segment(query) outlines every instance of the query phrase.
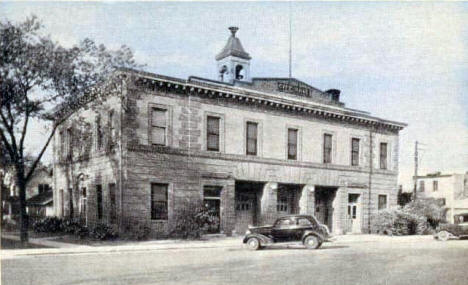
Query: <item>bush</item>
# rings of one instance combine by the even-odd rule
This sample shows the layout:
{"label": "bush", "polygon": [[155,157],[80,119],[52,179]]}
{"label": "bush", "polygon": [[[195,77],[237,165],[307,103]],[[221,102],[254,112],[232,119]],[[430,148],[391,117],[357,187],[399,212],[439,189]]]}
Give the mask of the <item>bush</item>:
{"label": "bush", "polygon": [[404,206],[381,211],[377,214],[373,220],[372,225],[373,232],[382,234],[395,235],[433,234],[437,226],[443,219],[445,211],[442,207],[440,207],[435,199],[419,199],[421,200],[414,201]]}
{"label": "bush", "polygon": [[109,240],[114,239],[118,237],[118,233],[112,227],[105,224],[99,224],[92,228],[89,232],[89,237],[94,239],[101,240]]}
{"label": "bush", "polygon": [[444,207],[440,206],[439,202],[436,199],[430,198],[428,199],[418,199],[408,204],[403,207],[403,211],[414,214],[418,216],[425,217],[432,228],[436,228],[439,224],[445,220],[445,211]]}
{"label": "bush", "polygon": [[72,234],[81,238],[85,238],[88,234],[88,230],[86,226],[82,225],[79,221],[75,220],[66,220],[64,221],[63,222],[63,232],[68,234]]}
{"label": "bush", "polygon": [[214,213],[204,206],[195,206],[187,203],[176,215],[174,225],[170,232],[170,236],[177,238],[188,239],[199,239],[202,235],[207,233],[211,230],[219,226],[219,218],[214,215]]}
{"label": "bush", "polygon": [[63,220],[57,217],[48,217],[41,219],[33,223],[33,229],[35,232],[48,233],[55,233],[62,232],[64,228],[63,221]]}
{"label": "bush", "polygon": [[148,225],[144,224],[137,224],[136,226],[132,224],[126,224],[123,233],[125,238],[132,240],[144,240],[148,238],[150,234],[151,230],[151,229]]}

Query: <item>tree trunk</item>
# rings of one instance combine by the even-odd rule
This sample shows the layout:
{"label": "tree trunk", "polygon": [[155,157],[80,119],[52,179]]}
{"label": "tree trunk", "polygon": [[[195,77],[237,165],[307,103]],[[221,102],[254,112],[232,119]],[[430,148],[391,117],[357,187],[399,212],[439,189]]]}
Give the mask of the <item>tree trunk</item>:
{"label": "tree trunk", "polygon": [[17,171],[16,175],[17,177],[17,183],[19,190],[20,213],[20,225],[19,223],[20,231],[20,239],[22,243],[27,243],[28,241],[28,233],[29,219],[28,215],[26,211],[26,183],[24,175],[24,170],[21,166],[16,169]]}

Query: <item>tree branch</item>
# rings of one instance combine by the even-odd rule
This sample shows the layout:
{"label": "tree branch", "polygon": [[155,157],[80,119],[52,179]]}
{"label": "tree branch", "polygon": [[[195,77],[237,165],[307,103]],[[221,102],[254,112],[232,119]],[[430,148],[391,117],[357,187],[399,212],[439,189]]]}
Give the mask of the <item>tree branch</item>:
{"label": "tree branch", "polygon": [[54,135],[57,128],[58,128],[59,124],[54,124],[54,126],[52,129],[51,133],[48,138],[47,141],[43,147],[39,154],[32,165],[26,177],[25,181],[29,181],[29,180],[34,172],[34,171],[42,157],[50,142]]}

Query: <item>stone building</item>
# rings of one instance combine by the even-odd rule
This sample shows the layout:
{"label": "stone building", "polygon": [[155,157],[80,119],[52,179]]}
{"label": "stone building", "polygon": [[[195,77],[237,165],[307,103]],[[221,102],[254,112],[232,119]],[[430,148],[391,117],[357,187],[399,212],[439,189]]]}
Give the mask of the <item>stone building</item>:
{"label": "stone building", "polygon": [[213,209],[220,218],[219,233],[243,235],[248,225],[269,224],[278,216],[297,213],[313,214],[335,233],[352,232],[368,232],[371,217],[380,209],[397,204],[397,185],[399,132],[405,124],[373,117],[369,113],[347,108],[340,99],[340,90],[322,91],[294,78],[251,78],[250,67],[251,57],[244,49],[236,35],[237,28],[230,28],[231,34],[225,47],[216,57],[218,70],[217,81],[191,76],[187,80],[123,68],[117,73],[121,91],[96,106],[76,110],[60,128],[54,139],[54,203],[57,215],[65,216],[71,213],[90,225],[100,222],[115,224],[122,232],[141,225],[149,226],[154,236],[168,234],[176,216],[183,208],[204,203]]}
{"label": "stone building", "polygon": [[468,171],[464,174],[443,174],[439,172],[414,177],[417,187],[417,198],[432,198],[439,199],[442,205],[447,209],[446,216],[447,221],[454,224],[454,216],[461,214],[468,214]]}

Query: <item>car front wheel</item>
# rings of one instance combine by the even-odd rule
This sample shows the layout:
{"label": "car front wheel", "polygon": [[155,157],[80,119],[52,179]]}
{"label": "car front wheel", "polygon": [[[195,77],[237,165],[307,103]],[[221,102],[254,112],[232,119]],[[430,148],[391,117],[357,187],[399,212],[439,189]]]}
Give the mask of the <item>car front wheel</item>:
{"label": "car front wheel", "polygon": [[447,241],[449,239],[450,235],[450,233],[446,231],[440,231],[439,233],[438,231],[437,237],[439,241]]}
{"label": "car front wheel", "polygon": [[309,236],[308,236],[304,239],[303,244],[307,247],[305,248],[311,249],[315,249],[319,248],[321,244],[318,238],[318,237],[311,235]]}
{"label": "car front wheel", "polygon": [[259,239],[255,238],[249,238],[246,243],[248,249],[251,250],[256,250],[260,249],[260,243]]}

